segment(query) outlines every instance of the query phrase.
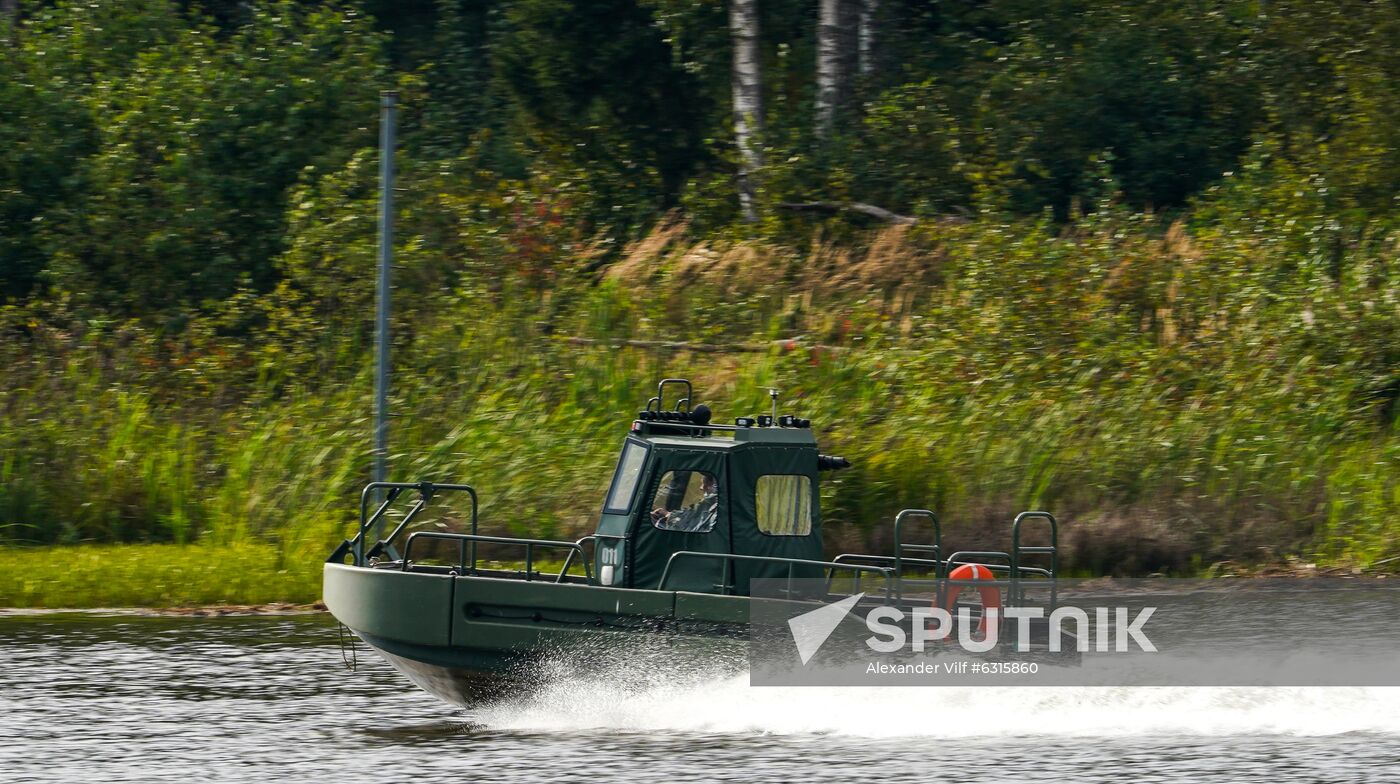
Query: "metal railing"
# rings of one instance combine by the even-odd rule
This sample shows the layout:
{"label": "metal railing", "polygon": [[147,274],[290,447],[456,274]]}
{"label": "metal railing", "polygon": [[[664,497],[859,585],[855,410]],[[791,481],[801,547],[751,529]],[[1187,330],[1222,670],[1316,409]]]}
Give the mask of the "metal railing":
{"label": "metal railing", "polygon": [[[934,561],[938,561],[942,556],[941,539],[941,524],[934,512],[926,509],[904,509],[897,514],[894,523],[894,566],[897,581],[902,581],[905,551],[931,554]],[[924,518],[932,523],[934,538],[933,544],[904,542],[902,532],[905,521],[910,518]]]}
{"label": "metal railing", "polygon": [[[904,564],[929,566],[933,567],[933,573],[937,576],[943,562],[936,559],[910,558],[899,558],[895,556],[857,553],[843,553],[832,559],[832,563],[844,565],[849,565],[854,562],[863,561],[873,564],[895,564],[895,579],[902,584],[903,580],[900,566]],[[854,590],[858,592],[861,584],[861,578],[858,573],[854,579]],[[829,586],[835,576],[835,569],[828,571],[827,580]]]}
{"label": "metal railing", "polygon": [[592,580],[591,566],[593,559],[587,556],[583,549],[585,542],[592,543],[596,549],[597,535],[587,535],[575,541],[577,548],[570,550],[561,569],[561,576],[567,573],[576,554],[584,565],[585,575],[591,584]]}
{"label": "metal railing", "polygon": [[[388,555],[392,561],[400,557],[391,543],[429,503],[438,491],[465,492],[471,498],[471,534],[476,534],[478,523],[478,497],[474,487],[462,484],[441,484],[430,482],[405,483],[401,482],[371,482],[364,487],[361,494],[359,526],[354,537],[343,541],[330,556],[329,562],[343,562],[346,555],[353,555],[353,565],[364,566],[368,559],[383,553]],[[377,538],[373,546],[366,550],[365,545],[371,530],[379,528],[386,513],[406,490],[416,490],[420,496],[404,517],[387,537]],[[387,491],[384,500],[373,513],[369,514],[370,497],[373,492],[381,489]]]}
{"label": "metal railing", "polygon": [[[421,531],[410,534],[405,545],[401,570],[408,571],[412,563],[411,554],[415,541],[427,540],[452,541],[458,544],[458,574],[473,574],[477,571],[476,558],[476,543],[486,543],[508,545],[523,547],[525,554],[525,581],[532,581],[534,576],[535,549],[568,550],[569,554],[553,583],[563,583],[576,555],[583,565],[586,579],[592,583],[591,564],[585,556],[582,540],[576,542],[467,534],[460,534],[445,532]],[[469,550],[471,554],[470,566],[467,559]]]}
{"label": "metal railing", "polygon": [[892,598],[894,569],[890,568],[814,560],[693,551],[679,551],[671,555],[655,590],[667,590],[673,567],[678,561],[690,559],[704,559],[719,560],[723,562],[721,582],[714,587],[720,588],[720,595],[730,595],[732,588],[733,563],[739,562],[787,566],[787,592],[792,593],[792,582],[795,578],[794,570],[800,566],[815,567],[825,569],[834,568],[879,574],[885,578],[884,592],[887,604]]}
{"label": "metal railing", "polygon": [[[1052,579],[1050,601],[1051,606],[1057,604],[1057,590],[1053,581],[1058,569],[1058,523],[1052,514],[1040,511],[1027,511],[1017,515],[1012,524],[1011,577],[1017,581],[1025,573],[1043,573]],[[1048,525],[1050,537],[1050,545],[1022,546],[1021,541],[1021,529],[1024,522],[1038,519]],[[1036,556],[1048,556],[1049,561],[1048,570],[1022,566],[1023,556],[1027,555]],[[1014,595],[1011,599],[1019,603],[1024,600],[1024,587],[1017,584],[1012,589]]]}
{"label": "metal railing", "polygon": [[[1021,582],[1024,577],[1050,578],[1051,602],[1053,606],[1057,599],[1054,582],[1058,566],[1058,528],[1056,519],[1047,512],[1029,511],[1018,514],[1012,524],[1012,546],[1010,552],[992,551],[960,551],[943,558],[940,522],[933,511],[925,509],[905,509],[898,513],[894,522],[894,553],[893,557],[858,554],[843,554],[837,557],[838,562],[857,560],[880,563],[893,563],[899,598],[903,598],[905,564],[931,566],[938,584],[938,601],[941,606],[948,585],[969,585],[976,584],[1006,586],[1008,603],[1025,603],[1025,588]],[[975,564],[985,567],[995,575],[1002,575],[1001,579],[973,581],[950,581],[946,578],[957,566]],[[925,518],[933,524],[933,543],[908,542],[904,540],[906,522],[912,518]],[[1021,540],[1022,526],[1029,521],[1042,521],[1049,526],[1050,541],[1048,545],[1022,545]],[[1026,556],[1046,556],[1050,562],[1044,566],[1026,566]],[[906,558],[906,552],[926,553],[931,558]]]}
{"label": "metal railing", "polygon": [[[533,580],[535,555],[537,549],[568,550],[567,556],[554,582],[562,582],[576,561],[582,563],[586,580],[592,581],[592,565],[584,549],[585,544],[597,541],[595,536],[586,536],[575,542],[479,535],[479,498],[473,486],[462,484],[442,484],[430,482],[371,482],[361,491],[360,520],[355,536],[342,542],[327,560],[341,563],[350,555],[355,566],[366,566],[371,558],[383,554],[405,571],[411,568],[413,543],[418,540],[443,540],[456,542],[458,551],[458,573],[475,573],[478,569],[478,544],[483,543],[522,547],[525,552],[525,580]],[[470,534],[430,531],[414,532],[408,536],[401,556],[393,544],[420,512],[442,491],[467,493],[471,501]],[[417,491],[418,497],[388,535],[378,539],[372,532],[381,526],[387,512],[406,491]],[[370,507],[372,493],[386,491],[385,498],[371,514]],[[371,537],[375,538],[374,544],[367,549],[366,545]]]}

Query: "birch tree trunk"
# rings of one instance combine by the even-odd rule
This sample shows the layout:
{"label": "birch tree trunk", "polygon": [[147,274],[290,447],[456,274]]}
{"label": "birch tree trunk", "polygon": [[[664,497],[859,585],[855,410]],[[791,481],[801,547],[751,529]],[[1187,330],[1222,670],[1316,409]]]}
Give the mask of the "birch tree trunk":
{"label": "birch tree trunk", "polygon": [[840,44],[842,37],[840,26],[842,0],[819,0],[819,15],[817,31],[816,75],[817,81],[816,108],[816,132],[819,139],[829,138],[833,129],[842,78],[841,69],[843,61]]}
{"label": "birch tree trunk", "polygon": [[857,65],[858,32],[863,0],[820,0],[817,36],[817,72],[816,129],[819,139],[829,138],[835,127],[839,114],[850,104],[853,93],[851,86],[852,77]]}
{"label": "birch tree trunk", "polygon": [[730,0],[729,20],[733,51],[732,86],[735,138],[740,157],[739,198],[745,219],[752,222],[757,219],[755,203],[756,191],[754,184],[755,173],[762,165],[761,139],[763,128],[762,71],[759,47],[759,23],[756,0]]}
{"label": "birch tree trunk", "polygon": [[876,19],[880,0],[861,0],[858,29],[858,71],[861,77],[867,77],[872,73],[876,38],[877,34]]}

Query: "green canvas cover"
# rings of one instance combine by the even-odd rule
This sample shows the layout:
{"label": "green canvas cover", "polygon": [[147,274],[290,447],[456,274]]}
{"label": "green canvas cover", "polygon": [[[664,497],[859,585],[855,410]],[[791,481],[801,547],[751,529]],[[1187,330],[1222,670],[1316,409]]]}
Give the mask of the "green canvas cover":
{"label": "green canvas cover", "polygon": [[[628,557],[628,571],[631,587],[653,589],[657,587],[672,554],[682,551],[730,553],[731,528],[730,524],[728,480],[725,451],[718,449],[655,446],[652,451],[651,462],[645,482],[638,490],[640,498],[632,517],[633,535]],[[650,520],[651,504],[667,471],[703,471],[716,477],[719,483],[719,502],[717,522],[710,531],[701,534],[658,529]],[[668,580],[667,590],[719,592],[723,563],[713,559],[683,559],[678,561]]]}
{"label": "green canvas cover", "polygon": [[[631,541],[628,550],[628,585],[638,588],[657,589],[672,554],[682,551],[725,553],[753,556],[821,560],[823,556],[818,498],[817,449],[810,445],[720,442],[710,446],[698,439],[693,446],[654,442],[643,485],[638,488],[638,499],[631,516]],[[716,524],[711,531],[702,533],[662,530],[652,523],[650,512],[667,472],[703,471],[716,477],[719,483],[719,504]],[[762,476],[806,477],[811,529],[802,535],[772,535],[758,529],[757,486]],[[666,589],[711,593],[721,592],[725,566],[721,559],[681,558],[671,570]],[[734,561],[730,575],[733,593],[748,595],[750,579],[769,577],[782,578],[789,575],[788,565]],[[823,576],[820,567],[796,567],[791,574],[799,579]]]}
{"label": "green canvas cover", "polygon": [[[732,517],[732,551],[737,554],[814,560],[823,560],[818,490],[818,453],[815,447],[749,444],[736,449],[730,462],[730,505]],[[757,526],[756,490],[759,478],[766,475],[790,475],[805,476],[809,478],[811,529],[806,535],[797,536],[765,534]],[[739,562],[735,571],[737,593],[748,594],[749,580],[757,578],[785,578],[789,574],[787,565]],[[792,572],[795,578],[818,578],[824,575],[819,567],[798,567]]]}

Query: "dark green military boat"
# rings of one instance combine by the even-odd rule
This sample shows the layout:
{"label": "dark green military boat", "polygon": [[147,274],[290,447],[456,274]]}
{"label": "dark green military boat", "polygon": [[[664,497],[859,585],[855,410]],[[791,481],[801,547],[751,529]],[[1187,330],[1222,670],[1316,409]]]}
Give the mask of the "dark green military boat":
{"label": "dark green military boat", "polygon": [[[324,567],[324,600],[335,617],[422,688],[446,700],[466,704],[481,687],[485,677],[510,672],[559,647],[603,645],[663,634],[686,640],[744,639],[748,632],[751,581],[762,578],[786,580],[789,587],[825,577],[828,595],[791,597],[812,602],[845,597],[878,583],[865,601],[927,606],[929,597],[906,592],[915,571],[944,584],[960,565],[978,562],[1005,579],[982,583],[1014,586],[1019,578],[1054,578],[1056,555],[1055,518],[1041,512],[1025,512],[1013,521],[1011,551],[943,553],[939,523],[930,510],[905,510],[895,518],[892,554],[843,554],[824,561],[818,485],[820,473],[850,466],[845,459],[820,454],[809,420],[777,415],[776,391],[772,414],[738,418],[733,425],[713,424],[708,406],[691,404],[694,389],[685,379],[665,379],[628,429],[594,534],[572,542],[479,534],[476,489],[464,484],[372,482],[362,493],[359,532],[336,549]],[[463,492],[471,501],[470,533],[407,530],[414,519],[436,495]],[[1020,528],[1030,520],[1048,526],[1049,545],[1022,546]],[[511,552],[524,569],[488,568],[483,551]],[[387,511],[397,503],[412,504],[388,535],[381,536]],[[916,522],[925,539],[904,541]],[[537,564],[562,562],[562,567],[543,572]],[[371,514],[373,496],[384,498]],[[676,390],[668,409],[667,390]],[[444,563],[443,546],[453,554]]]}

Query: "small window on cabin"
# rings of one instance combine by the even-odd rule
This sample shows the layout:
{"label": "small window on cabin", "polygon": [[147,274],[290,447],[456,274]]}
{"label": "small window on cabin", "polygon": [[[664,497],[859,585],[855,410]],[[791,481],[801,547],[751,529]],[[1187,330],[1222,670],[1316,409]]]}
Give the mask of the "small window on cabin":
{"label": "small window on cabin", "polygon": [[718,481],[714,475],[701,471],[668,471],[662,477],[652,504],[651,517],[655,527],[662,530],[696,533],[706,533],[713,529],[717,521],[719,505]]}
{"label": "small window on cabin", "polygon": [[630,510],[648,450],[647,446],[635,441],[628,441],[620,459],[605,504],[604,513],[625,514]]}
{"label": "small window on cabin", "polygon": [[756,486],[756,502],[757,524],[759,531],[764,534],[779,536],[804,536],[810,534],[812,521],[812,495],[810,477],[803,475],[765,475],[758,478]]}

